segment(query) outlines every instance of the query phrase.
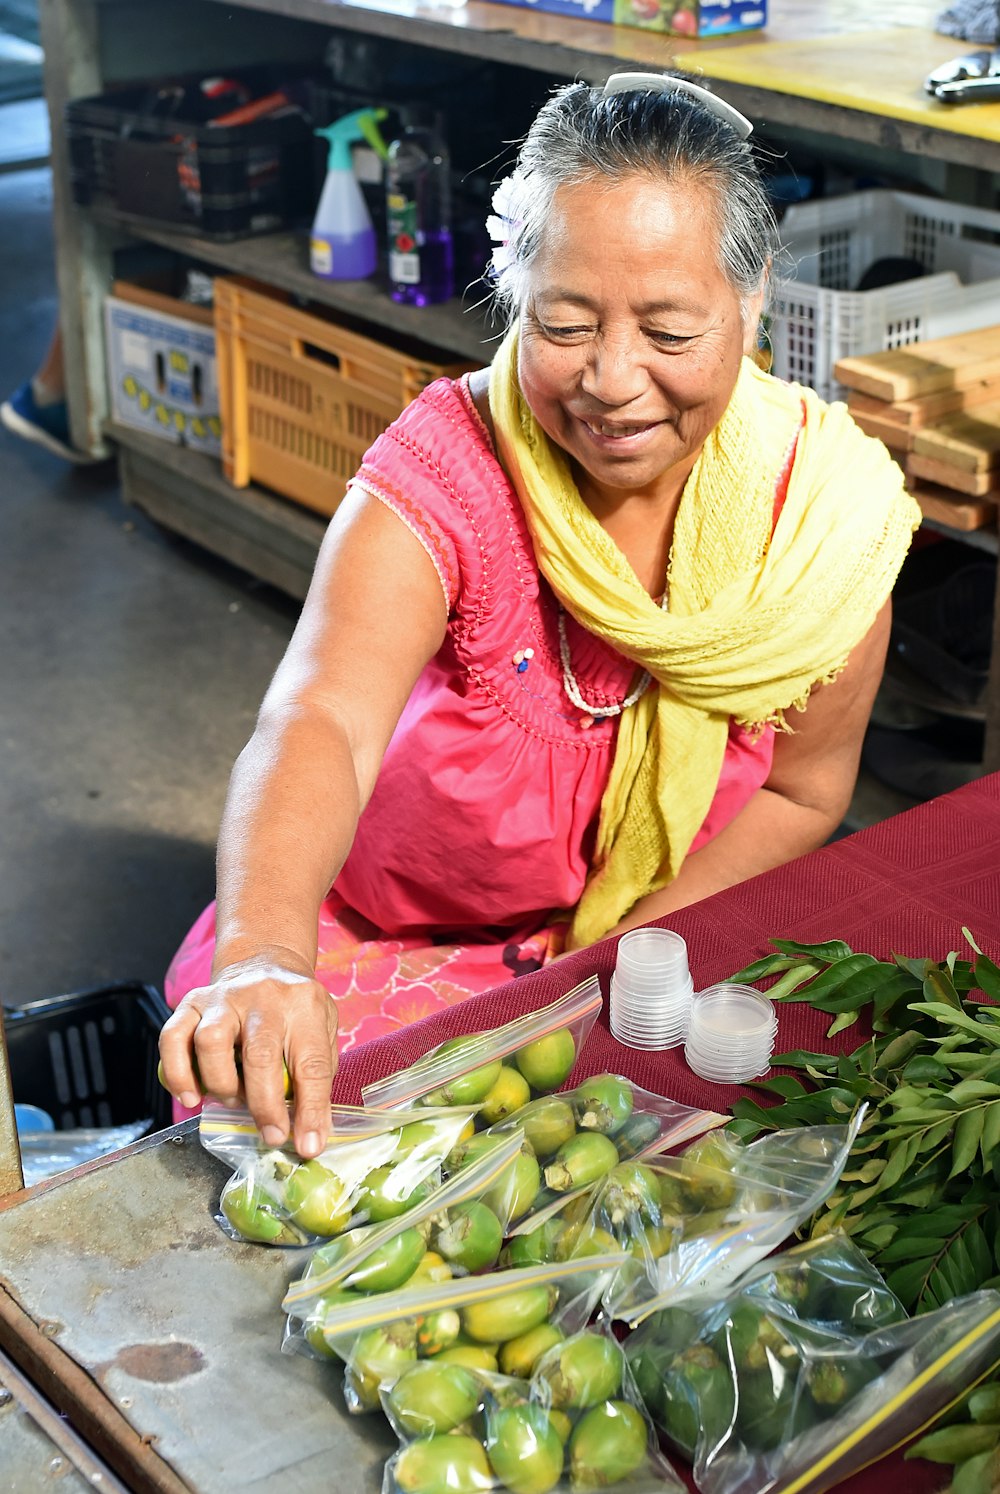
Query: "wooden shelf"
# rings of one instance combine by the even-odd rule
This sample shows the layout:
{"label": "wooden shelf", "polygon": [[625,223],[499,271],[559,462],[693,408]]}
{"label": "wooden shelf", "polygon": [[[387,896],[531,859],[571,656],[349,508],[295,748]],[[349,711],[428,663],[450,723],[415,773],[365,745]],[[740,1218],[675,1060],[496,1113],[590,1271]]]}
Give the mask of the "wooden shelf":
{"label": "wooden shelf", "polygon": [[385,279],[378,276],[365,280],[326,281],[312,274],[308,264],[308,235],[307,231],[276,233],[223,242],[104,207],[88,208],[87,215],[96,223],[126,231],[131,236],[153,243],[190,258],[260,281],[364,321],[485,365],[490,361],[502,331],[490,323],[487,307],[481,301],[488,293],[481,283],[476,290],[481,304],[465,306],[459,299],[423,308],[400,305],[391,299]]}

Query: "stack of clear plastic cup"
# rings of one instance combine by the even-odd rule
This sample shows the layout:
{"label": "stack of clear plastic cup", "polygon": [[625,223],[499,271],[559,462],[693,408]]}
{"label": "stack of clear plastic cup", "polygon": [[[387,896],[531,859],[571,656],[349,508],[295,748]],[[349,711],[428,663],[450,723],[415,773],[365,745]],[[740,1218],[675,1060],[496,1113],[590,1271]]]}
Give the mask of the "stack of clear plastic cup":
{"label": "stack of clear plastic cup", "polygon": [[656,928],[642,928],[625,933],[618,942],[616,967],[610,984],[610,1025],[613,1035],[627,1046],[653,1049],[677,1046],[685,1041],[693,984],[688,965],[687,947],[683,938],[671,930]]}
{"label": "stack of clear plastic cup", "polygon": [[769,1067],[778,1025],[773,1004],[768,998],[749,986],[723,983],[697,993],[692,1000],[689,1027],[685,1047],[685,1058],[690,1068],[702,1078],[722,1083],[737,1083],[763,1075]]}

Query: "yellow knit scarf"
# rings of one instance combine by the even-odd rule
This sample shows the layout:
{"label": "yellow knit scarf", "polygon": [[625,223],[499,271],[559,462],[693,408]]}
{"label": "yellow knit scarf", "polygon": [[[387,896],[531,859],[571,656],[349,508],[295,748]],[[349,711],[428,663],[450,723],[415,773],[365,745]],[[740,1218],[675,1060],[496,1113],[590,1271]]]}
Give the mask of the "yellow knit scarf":
{"label": "yellow knit scarf", "polygon": [[[567,612],[660,682],[621,716],[612,769],[602,802],[592,869],[571,925],[569,947],[579,947],[604,936],[642,896],[667,885],[676,875],[716,793],[731,718],[747,726],[782,725],[785,709],[804,706],[813,685],[833,679],[869,629],[890,591],[921,515],[883,445],[860,434],[841,404],[825,406],[811,390],[783,385],[745,359],[730,405],[706,441],[685,487],[675,522],[669,576],[669,608],[662,611],[581,498],[564,454],[549,442],[522,397],[517,378],[517,328],[507,334],[492,363],[489,394],[500,458],[523,504],[540,570]],[[795,458],[780,518],[771,535],[776,484],[796,440]]]}

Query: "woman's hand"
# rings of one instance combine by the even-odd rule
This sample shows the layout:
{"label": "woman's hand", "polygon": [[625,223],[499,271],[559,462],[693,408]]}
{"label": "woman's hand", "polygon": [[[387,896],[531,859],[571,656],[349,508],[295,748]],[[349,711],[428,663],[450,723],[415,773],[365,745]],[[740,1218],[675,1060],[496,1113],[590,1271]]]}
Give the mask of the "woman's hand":
{"label": "woman's hand", "polygon": [[[235,1102],[242,1094],[267,1146],[279,1146],[289,1135],[283,1064],[288,1068],[294,1096],[294,1144],[301,1157],[314,1157],[322,1150],[329,1132],[331,1089],[337,1061],[335,1003],[324,987],[288,952],[260,954],[221,969],[210,985],[190,991],[161,1030],[160,1051],[164,1075],[169,1091],[188,1109],[199,1104],[202,1090],[223,1102]],[[242,1073],[237,1068],[238,1052]]]}

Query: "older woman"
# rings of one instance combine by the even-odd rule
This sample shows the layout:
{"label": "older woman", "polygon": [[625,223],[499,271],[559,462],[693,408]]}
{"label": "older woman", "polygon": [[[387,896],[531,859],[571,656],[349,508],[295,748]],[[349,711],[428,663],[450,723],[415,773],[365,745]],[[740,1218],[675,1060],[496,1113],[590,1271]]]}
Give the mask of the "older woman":
{"label": "older woman", "polygon": [[357,1041],[601,936],[643,923],[822,844],[846,810],[887,642],[889,593],[920,515],[883,447],[860,434],[843,409],[762,373],[751,358],[777,234],[747,139],[751,125],[722,101],[681,77],[631,74],[559,90],[541,111],[498,198],[496,274],[510,327],[489,371],[432,385],[373,446],[329,529],[300,622],[234,773],[220,838],[218,896],[174,962],[169,996],[181,1002],[160,1039],[165,1076],[183,1104],[197,1103],[193,1056],[206,1090],[227,1099],[239,1089],[233,1048],[240,1048],[247,1101],[269,1144],[288,1134],[280,1073],[283,1056],[295,1081],[295,1146],[312,1156],[324,1131],[338,1040]]}

